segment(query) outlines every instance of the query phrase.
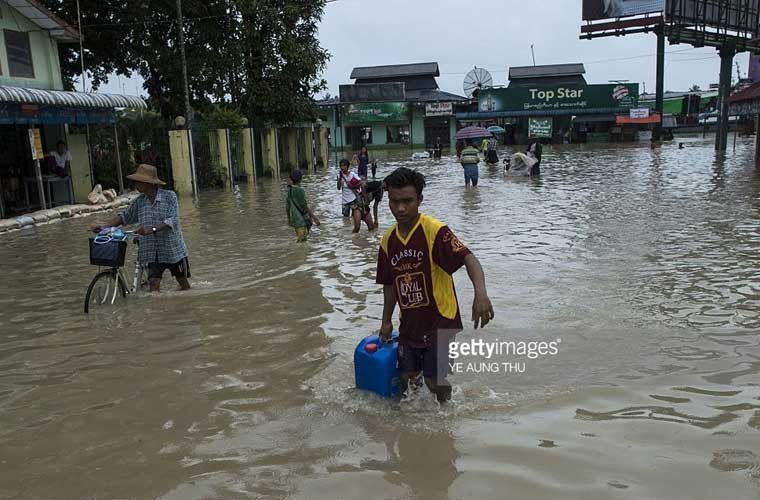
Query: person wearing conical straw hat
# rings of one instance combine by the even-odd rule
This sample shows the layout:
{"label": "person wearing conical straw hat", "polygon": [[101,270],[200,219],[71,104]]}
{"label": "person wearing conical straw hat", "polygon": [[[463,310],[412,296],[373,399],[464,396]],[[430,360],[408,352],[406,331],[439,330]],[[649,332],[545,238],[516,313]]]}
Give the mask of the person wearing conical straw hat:
{"label": "person wearing conical straw hat", "polygon": [[[142,163],[133,174],[127,176],[141,194],[131,202],[126,210],[114,216],[105,224],[107,227],[138,224],[135,234],[141,236],[138,259],[143,264],[147,264],[149,269],[149,283],[151,291],[160,291],[160,284],[165,270],[169,270],[176,279],[182,291],[190,289],[189,278],[190,274],[187,248],[183,237],[178,210],[178,199],[174,192],[162,188],[165,184],[158,176],[156,167]],[[101,225],[97,224],[90,229],[100,230]]]}

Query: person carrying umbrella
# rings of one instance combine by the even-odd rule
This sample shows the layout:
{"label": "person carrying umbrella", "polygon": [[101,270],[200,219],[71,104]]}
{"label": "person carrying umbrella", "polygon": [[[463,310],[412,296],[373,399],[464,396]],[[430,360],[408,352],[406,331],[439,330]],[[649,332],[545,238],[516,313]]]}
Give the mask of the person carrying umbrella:
{"label": "person carrying umbrella", "polygon": [[478,183],[478,179],[479,175],[478,166],[480,159],[478,150],[475,146],[475,139],[471,139],[467,141],[467,145],[462,152],[460,160],[464,171],[465,185],[467,188],[472,182],[472,186],[476,187]]}

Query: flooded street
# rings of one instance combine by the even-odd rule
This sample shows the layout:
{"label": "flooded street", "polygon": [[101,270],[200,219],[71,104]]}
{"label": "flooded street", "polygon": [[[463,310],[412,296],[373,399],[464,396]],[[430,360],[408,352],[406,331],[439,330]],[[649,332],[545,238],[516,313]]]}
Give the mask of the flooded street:
{"label": "flooded street", "polygon": [[[265,179],[239,193],[203,193],[199,201],[181,200],[182,223],[190,255],[193,291],[180,294],[166,272],[163,294],[131,297],[111,310],[82,314],[85,289],[98,268],[89,265],[86,226],[105,217],[96,215],[2,235],[0,246],[0,498],[37,499],[432,499],[643,499],[760,499],[760,280],[760,171],[753,166],[753,139],[740,139],[736,151],[716,159],[712,137],[690,136],[655,150],[643,145],[574,145],[545,147],[540,180],[506,178],[499,167],[480,166],[481,187],[465,191],[460,167],[453,159],[410,161],[408,152],[380,154],[379,176],[402,164],[420,169],[428,179],[422,211],[446,222],[481,260],[496,317],[482,335],[505,340],[562,339],[558,356],[525,360],[525,372],[452,375],[454,402],[442,409],[425,397],[407,405],[353,390],[353,347],[381,324],[382,290],[374,282],[379,233],[352,235],[350,223],[342,218],[334,168],[306,176],[303,185],[322,223],[301,246],[285,223],[285,184]],[[469,319],[473,289],[463,269],[455,277],[463,319]],[[393,223],[385,198],[381,208],[381,231]]]}

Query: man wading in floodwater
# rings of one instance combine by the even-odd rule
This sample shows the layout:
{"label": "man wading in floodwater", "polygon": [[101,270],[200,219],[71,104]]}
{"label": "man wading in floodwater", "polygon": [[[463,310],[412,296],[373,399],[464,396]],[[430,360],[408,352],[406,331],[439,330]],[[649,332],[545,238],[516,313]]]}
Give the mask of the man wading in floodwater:
{"label": "man wading in floodwater", "polygon": [[[182,234],[178,211],[178,201],[175,192],[159,188],[166,184],[158,178],[156,168],[150,165],[140,164],[134,174],[127,176],[127,179],[134,181],[136,190],[142,193],[131,202],[126,210],[107,221],[106,226],[115,226],[140,224],[134,234],[141,235],[138,259],[142,264],[148,264],[150,292],[160,291],[160,285],[164,271],[168,269],[180,285],[181,290],[189,290],[190,286],[188,279],[190,275],[187,249]],[[101,225],[94,225],[91,230],[100,230]]]}
{"label": "man wading in floodwater", "polygon": [[439,370],[438,354],[448,352],[449,333],[460,331],[463,327],[453,282],[452,274],[464,265],[474,287],[474,299],[472,307],[472,318],[475,328],[486,326],[494,317],[493,307],[487,294],[483,270],[478,260],[447,226],[441,222],[419,212],[425,180],[422,174],[401,166],[384,179],[389,193],[389,206],[397,222],[383,236],[378,255],[376,282],[384,286],[384,306],[380,334],[382,340],[388,342],[393,329],[392,317],[397,302],[401,310],[398,363],[401,373],[402,393],[406,392],[410,380],[416,379],[421,371],[426,385],[436,396],[440,403],[451,399],[451,386]]}

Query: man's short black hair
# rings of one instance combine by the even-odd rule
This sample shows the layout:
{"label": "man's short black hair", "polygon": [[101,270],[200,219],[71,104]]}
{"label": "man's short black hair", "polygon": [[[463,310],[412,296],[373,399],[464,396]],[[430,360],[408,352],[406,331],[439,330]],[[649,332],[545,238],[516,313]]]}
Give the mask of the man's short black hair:
{"label": "man's short black hair", "polygon": [[58,140],[60,141],[57,141],[56,146],[57,147],[61,145],[64,145],[62,146],[67,147],[66,143],[62,140]]}
{"label": "man's short black hair", "polygon": [[345,165],[346,166],[350,166],[350,164],[349,160],[344,158],[340,160],[339,165],[341,166]]}
{"label": "man's short black hair", "polygon": [[425,186],[425,177],[417,171],[404,167],[399,167],[386,177],[385,177],[384,182],[388,188],[402,188],[408,186],[414,186],[418,195],[421,195]]}
{"label": "man's short black hair", "polygon": [[290,172],[290,177],[291,181],[295,184],[297,184],[302,181],[303,176],[303,172],[299,169],[295,169]]}

